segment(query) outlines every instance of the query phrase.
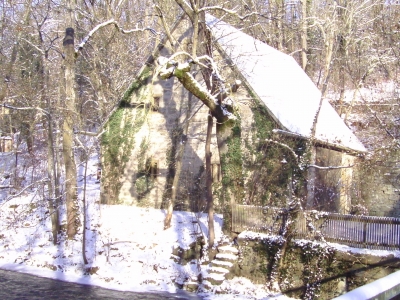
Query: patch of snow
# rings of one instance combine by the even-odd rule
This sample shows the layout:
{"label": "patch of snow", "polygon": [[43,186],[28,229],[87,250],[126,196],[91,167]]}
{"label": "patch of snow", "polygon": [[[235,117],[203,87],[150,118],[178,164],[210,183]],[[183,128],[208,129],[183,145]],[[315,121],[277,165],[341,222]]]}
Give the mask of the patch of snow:
{"label": "patch of snow", "polygon": [[232,254],[222,253],[218,253],[216,256],[217,259],[224,259],[233,260],[237,260],[237,256]]}
{"label": "patch of snow", "polygon": [[205,273],[205,278],[211,278],[215,280],[222,281],[226,280],[225,279],[225,275],[224,274],[216,273],[208,273],[208,271],[206,275]]}
{"label": "patch of snow", "polygon": [[224,246],[218,247],[218,250],[221,251],[228,251],[234,253],[238,253],[238,249],[234,247],[226,245]]}
{"label": "patch of snow", "polygon": [[280,236],[272,235],[270,234],[260,233],[249,231],[242,231],[238,236],[239,238],[244,239],[248,239],[252,240],[263,239],[261,240],[267,239],[272,241],[276,241],[278,242],[282,241],[282,237]]}
{"label": "patch of snow", "polygon": [[211,263],[217,265],[222,265],[228,267],[232,267],[233,265],[234,264],[228,261],[214,260],[212,260]]}
{"label": "patch of snow", "polygon": [[221,267],[212,267],[208,269],[208,272],[223,273],[223,274],[228,273],[229,273],[229,270]]}
{"label": "patch of snow", "polygon": [[328,246],[333,248],[337,250],[337,251],[353,253],[353,254],[372,255],[370,256],[386,257],[391,256],[400,258],[400,250],[377,250],[361,248],[357,248],[344,245],[336,243],[328,242],[324,242],[322,243],[317,241],[313,241],[302,239],[297,239],[299,240],[295,240],[295,243],[300,246],[312,244],[316,246],[324,247]]}
{"label": "patch of snow", "polygon": [[[231,280],[226,280],[219,286],[214,286],[213,289],[214,294],[199,294],[205,298],[209,300],[216,299],[222,299],[226,300],[235,299],[273,299],[286,300],[293,299],[288,297],[281,294],[273,294],[266,289],[265,285],[260,284],[254,285],[249,279],[242,277],[236,277]],[[226,293],[229,292],[228,294],[220,294],[222,293]]]}

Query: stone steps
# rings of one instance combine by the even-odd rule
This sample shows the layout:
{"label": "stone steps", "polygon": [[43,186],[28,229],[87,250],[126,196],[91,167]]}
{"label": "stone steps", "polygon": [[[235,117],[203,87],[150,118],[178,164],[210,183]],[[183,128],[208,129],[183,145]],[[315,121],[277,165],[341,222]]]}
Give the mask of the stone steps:
{"label": "stone steps", "polygon": [[222,261],[233,262],[238,259],[236,254],[226,253],[219,253],[216,255],[216,259]]}
{"label": "stone steps", "polygon": [[223,245],[225,246],[218,247],[219,254],[220,253],[227,253],[236,254],[236,256],[239,252],[238,249],[232,246],[228,245]]}
{"label": "stone steps", "polygon": [[203,272],[203,281],[201,287],[204,290],[210,290],[213,286],[217,285],[221,285],[226,279],[226,275],[230,272],[233,266],[235,261],[237,261],[239,252],[238,249],[230,245],[225,244],[217,248],[218,252],[207,268]]}
{"label": "stone steps", "polygon": [[214,260],[213,261],[212,259],[211,264],[216,266],[230,269],[233,265],[233,263],[228,261]]}
{"label": "stone steps", "polygon": [[210,272],[220,274],[224,274],[229,273],[229,270],[225,268],[221,267],[212,266],[207,270]]}

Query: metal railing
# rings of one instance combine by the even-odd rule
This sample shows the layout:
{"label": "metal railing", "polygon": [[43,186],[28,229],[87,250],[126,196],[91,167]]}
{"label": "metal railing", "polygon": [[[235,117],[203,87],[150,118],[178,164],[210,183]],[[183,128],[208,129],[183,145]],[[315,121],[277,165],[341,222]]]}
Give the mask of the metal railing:
{"label": "metal railing", "polygon": [[333,299],[334,300],[350,300],[354,299],[363,300],[381,300],[398,299],[398,295],[400,295],[400,270],[387,276],[365,285],[355,289],[347,293]]}
{"label": "metal railing", "polygon": [[[301,238],[312,240],[323,237],[326,241],[338,243],[353,247],[384,250],[389,250],[400,249],[400,218],[368,216],[345,215],[333,213],[310,211],[304,211],[299,213],[295,225],[294,238],[300,239]],[[282,224],[282,209],[271,207],[266,207],[234,204],[232,207],[232,231],[239,232],[246,230],[263,233],[278,234]]]}

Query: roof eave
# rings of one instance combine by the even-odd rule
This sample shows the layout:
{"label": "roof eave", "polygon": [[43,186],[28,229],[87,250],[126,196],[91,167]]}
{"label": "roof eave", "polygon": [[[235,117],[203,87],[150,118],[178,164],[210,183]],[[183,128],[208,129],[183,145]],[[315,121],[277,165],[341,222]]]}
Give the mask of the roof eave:
{"label": "roof eave", "polygon": [[[315,144],[318,145],[329,148],[333,150],[344,152],[351,155],[358,155],[362,154],[367,153],[367,150],[356,149],[342,145],[341,144],[328,142],[317,138],[315,138]],[[288,131],[279,129],[274,129],[273,132],[274,133],[282,135],[288,136],[305,140],[309,140],[311,138],[310,137],[302,135]]]}

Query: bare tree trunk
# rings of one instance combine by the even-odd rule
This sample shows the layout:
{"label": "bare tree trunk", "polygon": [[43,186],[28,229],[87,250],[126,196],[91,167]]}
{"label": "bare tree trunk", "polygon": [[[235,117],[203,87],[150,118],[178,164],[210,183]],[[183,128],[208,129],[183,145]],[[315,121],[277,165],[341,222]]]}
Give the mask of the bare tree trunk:
{"label": "bare tree trunk", "polygon": [[[216,118],[217,122],[216,130],[220,157],[228,153],[228,142],[233,134],[233,127],[235,124],[232,105],[224,102],[229,95],[225,92],[216,93],[216,91],[226,91],[224,81],[215,76],[218,72],[212,62],[213,58],[212,41],[211,34],[205,25],[205,11],[199,11],[197,7],[204,7],[205,4],[203,0],[198,3],[191,2],[191,7],[180,0],[177,3],[185,12],[191,20],[193,26],[192,49],[192,57],[194,58],[207,56],[209,59],[206,63],[207,67],[201,67],[202,76],[208,89],[203,89],[200,84],[190,73],[190,63],[179,64],[174,68],[170,68],[169,63],[165,64],[160,71],[161,78],[166,79],[175,76],[185,88],[204,103],[209,108],[211,116]],[[226,197],[230,199],[230,203],[234,201],[234,194],[230,192],[232,187],[225,187],[227,195]],[[236,186],[239,181],[237,178],[231,178],[231,183]],[[172,208],[169,208],[167,216],[172,213]],[[166,219],[165,226],[171,222]],[[236,91],[240,83],[237,83]],[[241,164],[235,166],[241,168]],[[240,178],[242,176],[240,171]]]}
{"label": "bare tree trunk", "polygon": [[[315,192],[316,174],[316,170],[314,167],[310,167],[307,171],[307,196],[306,209],[310,210],[314,208]],[[316,163],[316,150],[313,143],[311,141],[310,143],[310,149],[309,147],[310,154],[310,158],[308,164],[311,165],[315,165]]]}
{"label": "bare tree trunk", "polygon": [[212,187],[212,177],[211,152],[210,148],[212,131],[213,127],[213,118],[210,111],[208,118],[207,131],[205,149],[206,169],[205,167],[206,175],[206,192],[207,208],[208,218],[209,240],[209,248],[213,248],[215,236],[214,227],[214,211]]}
{"label": "bare tree trunk", "polygon": [[281,51],[284,51],[284,31],[283,27],[284,9],[284,1],[280,0],[274,0],[272,6],[274,6],[276,10],[276,16],[274,16],[274,20],[273,22],[275,26],[275,35],[277,38],[276,44],[276,48]]}
{"label": "bare tree trunk", "polygon": [[75,90],[74,86],[75,82],[75,60],[74,37],[74,20],[73,16],[74,12],[74,0],[69,0],[67,6],[67,22],[66,34],[63,43],[65,58],[64,64],[65,84],[65,101],[66,111],[64,115],[63,130],[63,154],[65,169],[66,204],[67,206],[67,235],[69,239],[73,239],[77,232],[79,226],[78,215],[77,192],[76,168],[73,149],[73,130],[74,120],[76,119],[75,98]]}
{"label": "bare tree trunk", "polygon": [[[171,225],[172,216],[174,204],[175,204],[177,195],[181,171],[182,171],[182,160],[186,143],[182,142],[180,142],[176,158],[175,169],[175,173],[173,181],[172,191],[171,198],[168,204],[167,213],[164,222],[164,229],[168,229]],[[184,131],[183,135],[187,135],[187,126]]]}
{"label": "bare tree trunk", "polygon": [[301,43],[301,57],[302,67],[304,71],[306,70],[308,61],[307,60],[307,54],[308,50],[307,39],[307,0],[301,0],[302,18],[301,29],[300,33]]}
{"label": "bare tree trunk", "polygon": [[[171,198],[168,204],[166,216],[164,222],[164,229],[168,229],[171,225],[172,216],[174,204],[175,204],[177,195],[180,176],[182,169],[182,161],[186,144],[186,139],[181,138],[178,148],[176,157],[175,170],[172,189]],[[187,136],[188,132],[189,124],[190,120],[189,118],[191,110],[190,108],[191,106],[190,104],[192,100],[192,95],[193,94],[189,93],[188,101],[189,103],[188,107],[187,114],[183,130],[182,137]]]}
{"label": "bare tree trunk", "polygon": [[87,218],[86,199],[86,183],[88,163],[89,155],[87,149],[83,149],[85,157],[85,168],[84,173],[83,192],[83,204],[82,202],[83,208],[83,227],[82,246],[82,257],[85,265],[89,264],[87,259],[86,252],[86,226]]}
{"label": "bare tree trunk", "polygon": [[52,107],[48,89],[49,85],[49,70],[46,65],[46,61],[48,53],[45,49],[44,42],[40,33],[39,36],[39,45],[43,52],[41,56],[41,66],[39,72],[39,87],[41,91],[41,100],[47,107],[47,124],[44,124],[45,128],[47,127],[47,171],[49,179],[48,184],[48,201],[52,224],[53,243],[57,244],[60,231],[59,211],[60,201],[59,183],[57,179],[57,171],[55,150],[56,146],[53,136],[55,131],[53,126],[54,124]]}
{"label": "bare tree trunk", "polygon": [[96,92],[97,98],[97,102],[99,109],[100,113],[100,117],[103,118],[105,117],[107,112],[106,109],[106,104],[107,102],[106,97],[104,91],[105,85],[102,81],[100,75],[101,70],[99,57],[95,56],[93,60],[93,70],[94,68],[93,77],[93,82]]}
{"label": "bare tree trunk", "polygon": [[60,195],[58,191],[59,186],[58,185],[57,176],[56,159],[54,151],[55,145],[53,137],[53,121],[50,113],[47,119],[47,144],[48,160],[47,171],[50,179],[48,183],[49,205],[49,209],[51,216],[52,223],[52,227],[53,243],[57,244],[58,240],[57,236],[60,231],[59,212],[60,199]]}

